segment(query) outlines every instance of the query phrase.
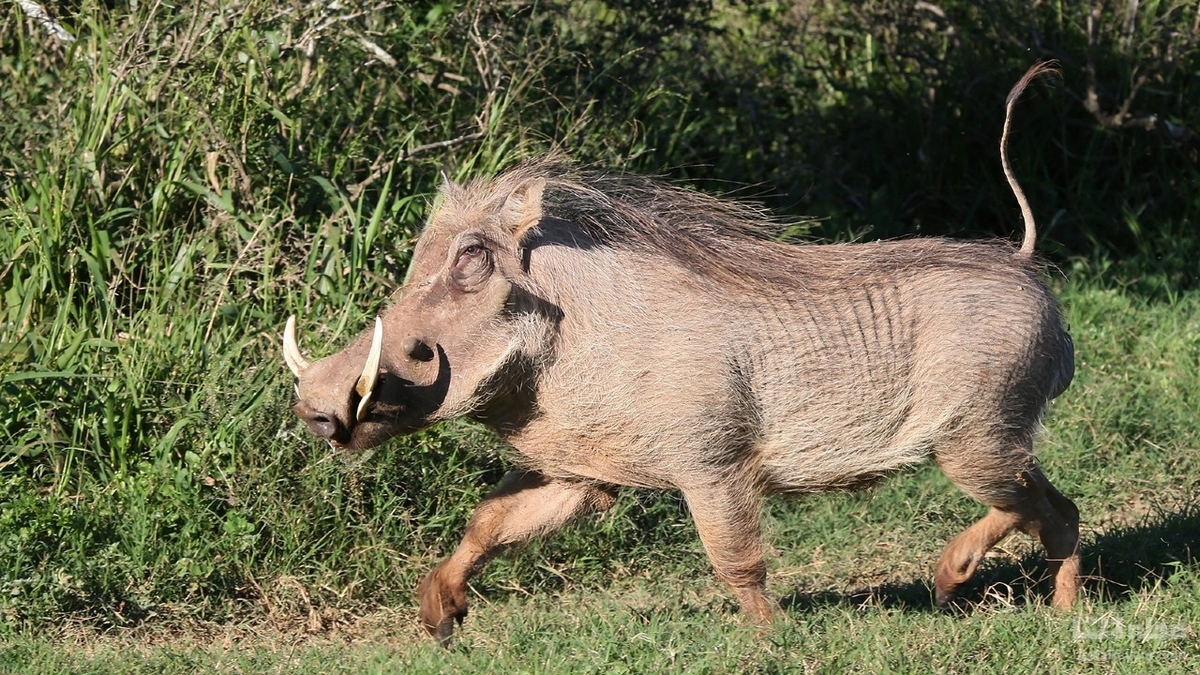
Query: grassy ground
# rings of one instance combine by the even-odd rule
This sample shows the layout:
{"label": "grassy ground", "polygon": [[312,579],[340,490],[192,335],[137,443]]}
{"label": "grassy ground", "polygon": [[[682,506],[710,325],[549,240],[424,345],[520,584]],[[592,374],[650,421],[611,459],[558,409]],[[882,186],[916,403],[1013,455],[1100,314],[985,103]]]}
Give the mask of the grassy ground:
{"label": "grassy ground", "polygon": [[[797,670],[1192,672],[1197,666],[1200,457],[1200,237],[1196,236],[1200,52],[1194,5],[1182,2],[1020,3],[943,2],[918,12],[905,0],[813,5],[807,14],[782,3],[412,2],[349,10],[302,1],[84,3],[52,8],[76,41],[64,43],[10,2],[0,11],[0,672],[263,672]],[[333,351],[361,329],[398,283],[440,171],[463,180],[561,143],[579,161],[657,173],[716,190],[746,187],[786,214],[829,216],[791,229],[837,239],[932,233],[1012,237],[1017,214],[994,157],[1005,91],[1036,56],[1062,60],[1063,81],[1033,90],[1019,109],[1012,154],[1043,225],[1039,247],[1064,274],[1054,276],[1078,345],[1078,377],[1051,411],[1039,455],[1054,481],[1084,513],[1085,603],[1074,615],[1048,612],[1038,552],[1020,537],[1001,545],[970,594],[981,606],[964,616],[933,612],[927,582],[941,546],[983,513],[928,466],[868,491],[767,504],[773,591],[785,608],[777,625],[761,634],[740,626],[677,496],[630,491],[604,516],[494,563],[477,579],[474,609],[453,651],[436,650],[415,628],[412,590],[421,574],[452,548],[472,507],[509,465],[492,435],[462,422],[391,442],[367,458],[334,457],[291,416],[291,378],[281,363],[277,336],[288,313],[305,317],[303,343],[317,355]]]}
{"label": "grassy ground", "polygon": [[624,530],[649,497],[635,492],[623,497],[623,510],[496,563],[477,585],[472,612],[450,652],[437,649],[418,629],[408,584],[400,584],[398,601],[360,614],[295,597],[255,619],[145,624],[142,628],[106,631],[68,626],[11,637],[0,660],[0,670],[39,672],[497,672],[1014,672],[1193,672],[1200,664],[1200,503],[1200,421],[1195,414],[1200,376],[1200,293],[1159,301],[1128,290],[1105,288],[1080,269],[1081,280],[1063,284],[1061,293],[1077,341],[1081,366],[1074,385],[1054,406],[1039,453],[1050,476],[1084,511],[1085,599],[1074,613],[1059,613],[1045,607],[1044,564],[1033,542],[1017,535],[1003,543],[980,572],[969,595],[978,604],[966,613],[943,613],[932,607],[929,573],[943,543],[982,512],[930,466],[902,475],[868,492],[769,501],[764,515],[772,551],[771,588],[784,609],[776,624],[762,633],[739,624],[732,599],[711,575],[685,514],[650,500],[659,513],[651,543],[630,542]]}
{"label": "grassy ground", "polygon": [[1063,615],[1041,607],[1015,607],[999,596],[968,617],[948,616],[929,609],[880,599],[863,603],[835,600],[789,609],[771,628],[760,632],[740,625],[724,600],[713,598],[706,583],[647,581],[621,583],[602,590],[573,591],[539,598],[510,597],[479,609],[452,650],[444,651],[413,633],[411,612],[376,614],[333,634],[311,637],[262,629],[220,627],[200,635],[130,635],[81,641],[24,640],[9,647],[0,666],[28,665],[31,672],[158,673],[227,672],[393,673],[472,672],[556,673],[560,672],[631,673],[664,672],[727,673],[811,672],[1068,673],[1190,673],[1200,664],[1200,647],[1190,630],[1200,619],[1195,600],[1200,584],[1193,572],[1184,572],[1158,588],[1109,607],[1089,603],[1076,615]]}

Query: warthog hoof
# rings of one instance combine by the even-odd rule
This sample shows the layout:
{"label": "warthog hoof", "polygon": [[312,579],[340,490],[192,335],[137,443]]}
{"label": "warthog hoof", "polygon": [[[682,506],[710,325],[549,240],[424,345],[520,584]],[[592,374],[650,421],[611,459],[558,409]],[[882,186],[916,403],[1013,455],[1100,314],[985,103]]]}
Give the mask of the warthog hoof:
{"label": "warthog hoof", "polygon": [[944,590],[941,588],[935,588],[935,603],[938,608],[947,612],[954,612],[963,610],[966,603],[958,597],[957,587],[957,588]]}
{"label": "warthog hoof", "polygon": [[418,586],[417,591],[420,601],[420,618],[425,629],[444,647],[448,647],[456,624],[461,625],[468,612],[468,603],[466,597],[466,584],[461,581],[448,580],[445,561],[433,569]]}

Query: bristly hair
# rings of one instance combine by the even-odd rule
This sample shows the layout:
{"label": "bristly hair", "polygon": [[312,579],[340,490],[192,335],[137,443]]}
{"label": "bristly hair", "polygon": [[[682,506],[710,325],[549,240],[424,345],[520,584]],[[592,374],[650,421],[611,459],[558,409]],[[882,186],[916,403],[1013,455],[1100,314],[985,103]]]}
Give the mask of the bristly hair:
{"label": "bristly hair", "polygon": [[792,247],[773,240],[786,226],[762,205],[715,197],[670,183],[662,178],[581,168],[557,153],[522,163],[493,178],[467,185],[467,193],[482,189],[496,198],[511,192],[528,181],[540,178],[546,181],[542,204],[544,218],[574,222],[583,228],[597,244],[668,257],[701,274],[731,281],[778,281],[771,258],[790,257]]}
{"label": "bristly hair", "polygon": [[964,242],[933,238],[907,240],[908,256],[869,255],[870,247],[843,245],[823,246],[819,263],[803,252],[811,246],[787,244],[774,240],[785,224],[760,205],[712,196],[669,183],[660,178],[579,168],[559,154],[553,154],[520,164],[490,179],[469,182],[459,197],[480,203],[503,203],[503,198],[531,180],[545,179],[542,207],[544,218],[575,222],[599,244],[666,257],[697,273],[724,282],[761,287],[764,282],[785,287],[816,282],[827,276],[829,266],[861,267],[863,272],[945,265],[949,259],[964,267],[1012,266],[1013,243],[1001,241]]}

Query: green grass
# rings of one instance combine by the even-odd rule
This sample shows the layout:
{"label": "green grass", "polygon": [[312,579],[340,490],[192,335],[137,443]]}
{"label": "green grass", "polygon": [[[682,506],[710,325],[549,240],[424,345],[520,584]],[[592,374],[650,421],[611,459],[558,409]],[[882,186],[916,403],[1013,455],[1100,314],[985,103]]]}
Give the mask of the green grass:
{"label": "green grass", "polygon": [[740,624],[727,601],[713,595],[709,582],[693,580],[630,580],[599,589],[584,589],[532,597],[509,596],[480,604],[450,651],[441,650],[414,630],[415,612],[379,613],[315,636],[263,627],[214,627],[199,633],[156,634],[144,631],[116,636],[24,637],[10,642],[0,659],[0,667],[31,672],[160,673],[228,672],[386,673],[391,672],[629,672],[912,672],[1193,673],[1200,657],[1195,631],[1200,615],[1196,601],[1200,584],[1193,570],[1179,573],[1116,604],[1087,602],[1073,615],[1038,607],[1014,607],[1000,590],[990,605],[967,616],[950,616],[926,607],[890,605],[885,601],[832,600],[785,611],[770,628],[760,631]]}
{"label": "green grass", "polygon": [[[770,501],[764,515],[772,551],[770,588],[784,608],[777,624],[761,634],[739,623],[732,599],[711,576],[692,527],[675,498],[628,492],[614,512],[494,563],[475,585],[472,612],[449,653],[436,648],[417,628],[411,585],[432,560],[402,555],[403,532],[381,533],[380,552],[350,551],[318,573],[271,580],[254,601],[260,612],[196,621],[150,621],[116,632],[66,626],[48,631],[21,632],[9,638],[0,667],[33,672],[415,672],[512,670],[518,672],[799,672],[883,672],[1002,672],[1035,668],[1052,672],[1192,672],[1200,661],[1200,575],[1195,553],[1200,546],[1200,422],[1196,415],[1196,382],[1200,380],[1200,293],[1160,303],[1086,279],[1060,288],[1081,356],[1074,386],[1054,405],[1039,453],[1050,476],[1079,504],[1084,516],[1084,602],[1072,613],[1053,612],[1042,604],[1048,589],[1040,552],[1029,539],[1016,535],[998,547],[967,593],[978,605],[962,616],[933,609],[929,581],[933,562],[948,539],[983,513],[931,466],[895,478],[870,491]],[[385,608],[363,608],[322,588],[339,568],[362,574],[383,552],[394,557]],[[326,497],[348,503],[381,500],[360,470],[360,485]],[[361,515],[353,507],[328,522],[340,531],[354,530]],[[447,467],[448,481],[475,480],[466,467]],[[467,492],[445,508],[459,512],[479,497]],[[318,538],[309,545],[328,550]]]}
{"label": "green grass", "polygon": [[[0,672],[391,671],[884,671],[1030,670],[1159,673],[1196,670],[1200,468],[1200,297],[1195,94],[1200,63],[1192,5],[1144,1],[1129,24],[1124,3],[1102,3],[1091,39],[1083,4],[941,2],[946,18],[891,0],[791,11],[782,5],[678,2],[399,3],[367,12],[336,13],[321,3],[248,1],[230,5],[82,2],[58,15],[78,41],[61,45],[9,2],[0,13]],[[1021,101],[1012,151],[1043,226],[1039,245],[1066,277],[1054,276],[1079,349],[1076,382],[1052,408],[1038,453],[1050,476],[1084,511],[1085,603],[1075,615],[1046,610],[1040,553],[1020,536],[1003,543],[967,593],[982,605],[964,617],[932,611],[927,580],[943,544],[983,513],[930,466],[899,476],[871,491],[767,503],[773,592],[785,608],[778,624],[762,634],[742,627],[711,572],[679,496],[628,490],[610,513],[493,563],[476,581],[473,611],[453,651],[438,651],[416,630],[413,589],[421,574],[452,549],[472,508],[510,463],[487,431],[459,422],[391,442],[368,457],[334,457],[291,415],[292,381],[278,353],[285,316],[303,315],[304,344],[316,355],[331,353],[365,325],[401,280],[427,203],[443,170],[459,180],[491,171],[560,143],[579,161],[657,173],[709,189],[758,195],[790,218],[818,213],[829,220],[788,230],[833,238],[939,233],[1014,236],[1015,211],[994,155],[1004,93],[1035,56],[1061,58],[1064,80]],[[1128,100],[1130,115],[1169,121],[1153,129],[1108,122],[1082,106],[1092,73],[1105,116]],[[1113,632],[1117,622],[1166,627],[1155,637]]]}

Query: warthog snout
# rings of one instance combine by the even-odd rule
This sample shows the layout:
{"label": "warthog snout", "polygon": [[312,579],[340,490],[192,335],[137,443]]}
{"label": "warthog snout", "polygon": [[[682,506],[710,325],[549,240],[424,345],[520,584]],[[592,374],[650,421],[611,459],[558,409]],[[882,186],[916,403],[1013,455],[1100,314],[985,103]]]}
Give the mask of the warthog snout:
{"label": "warthog snout", "polygon": [[[382,352],[383,330],[382,322],[377,316],[372,337],[363,369],[352,389],[341,393],[341,400],[319,401],[315,404],[302,400],[293,407],[293,412],[304,421],[312,433],[337,445],[349,440],[350,426],[363,421],[367,416],[370,403],[376,395],[380,379],[380,364]],[[298,380],[296,391],[300,391],[302,383],[320,369],[307,360],[300,351],[296,340],[295,317],[291,316],[287,321],[283,338],[284,355],[286,363]],[[353,419],[345,419],[337,413],[354,398],[358,398]]]}
{"label": "warthog snout", "polygon": [[336,440],[345,435],[344,430],[334,414],[316,410],[302,402],[292,407],[293,412],[305,422],[310,432],[319,437],[328,440]]}

